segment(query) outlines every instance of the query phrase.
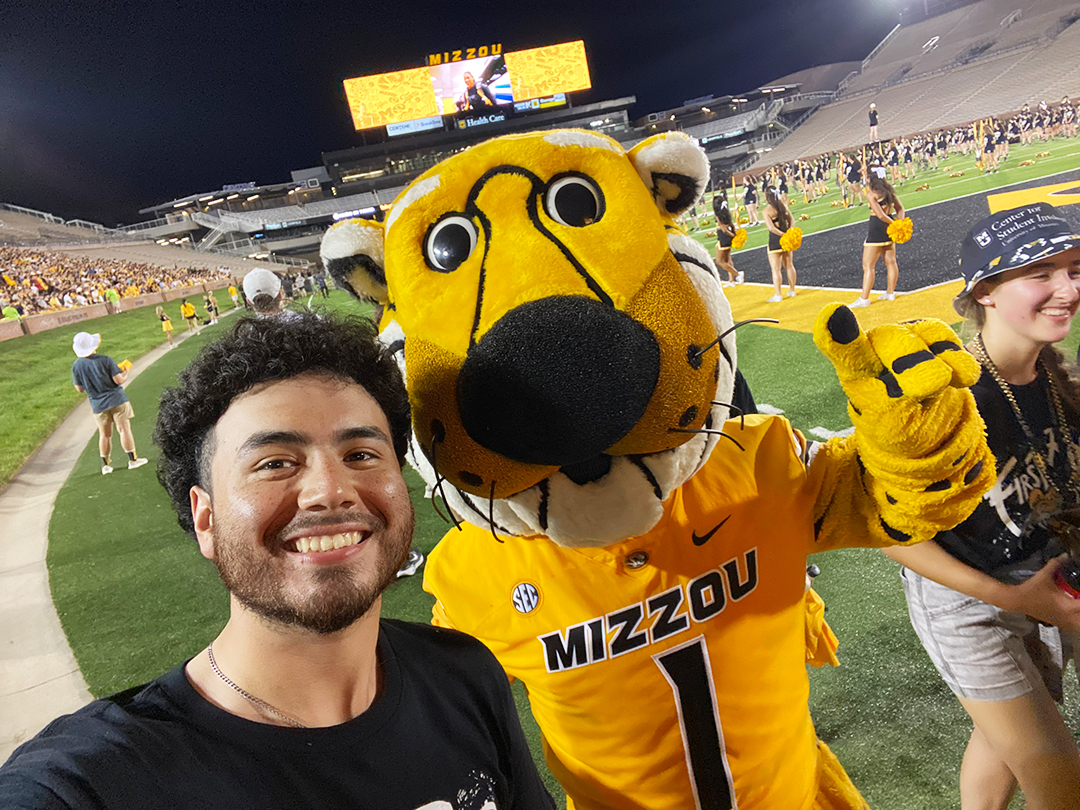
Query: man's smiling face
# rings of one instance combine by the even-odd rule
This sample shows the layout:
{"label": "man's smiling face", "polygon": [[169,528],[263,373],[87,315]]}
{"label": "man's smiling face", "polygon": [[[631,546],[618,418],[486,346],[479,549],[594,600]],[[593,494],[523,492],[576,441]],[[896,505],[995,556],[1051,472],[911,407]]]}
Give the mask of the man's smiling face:
{"label": "man's smiling face", "polygon": [[215,563],[226,587],[242,605],[268,620],[327,634],[343,629],[365,614],[392,580],[410,546],[413,526],[412,506],[393,447],[385,413],[362,386],[339,378],[310,373],[258,386],[234,399],[216,424],[204,450],[213,454],[209,466],[211,493],[197,486],[191,489],[192,508],[201,552]]}

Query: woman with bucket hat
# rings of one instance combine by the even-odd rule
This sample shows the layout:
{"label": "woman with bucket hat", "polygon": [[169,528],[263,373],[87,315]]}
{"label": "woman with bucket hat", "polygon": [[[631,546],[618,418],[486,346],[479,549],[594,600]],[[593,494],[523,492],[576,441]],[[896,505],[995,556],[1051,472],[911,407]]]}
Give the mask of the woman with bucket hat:
{"label": "woman with bucket hat", "polygon": [[1069,519],[1080,504],[1080,384],[1070,377],[1061,354],[1053,345],[1067,336],[1080,302],[1080,235],[1050,204],[1038,203],[996,213],[976,224],[963,242],[959,264],[965,283],[953,306],[979,330],[967,348],[983,365],[982,377],[972,388],[997,464],[997,483],[975,511],[962,525],[924,544],[884,552],[905,566],[902,573],[912,624],[937,669],[975,724],[959,770],[962,808],[1005,808],[1018,784],[1031,808],[1075,808],[1080,794],[1080,754],[1054,703],[1061,701],[1063,668],[1080,642],[1080,589],[1070,585],[1073,558],[1063,554],[1075,545]]}
{"label": "woman with bucket hat", "polygon": [[79,332],[73,338],[73,349],[78,358],[72,365],[72,378],[75,389],[88,394],[99,432],[99,452],[102,464],[101,471],[103,475],[112,473],[111,459],[112,433],[114,423],[119,433],[121,445],[128,457],[128,469],[135,469],[148,463],[148,459],[137,457],[130,421],[134,414],[129,400],[122,386],[127,379],[127,369],[121,369],[111,357],[95,353],[101,341],[101,335]]}

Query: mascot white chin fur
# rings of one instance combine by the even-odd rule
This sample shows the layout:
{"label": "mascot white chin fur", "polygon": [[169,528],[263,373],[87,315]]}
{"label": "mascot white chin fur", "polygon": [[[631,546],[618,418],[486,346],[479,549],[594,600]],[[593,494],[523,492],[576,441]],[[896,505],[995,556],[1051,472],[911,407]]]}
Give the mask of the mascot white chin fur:
{"label": "mascot white chin fur", "polygon": [[398,196],[384,224],[352,219],[331,227],[323,240],[322,259],[340,286],[386,307],[381,335],[405,370],[414,426],[411,461],[462,524],[431,555],[424,585],[436,595],[435,621],[478,636],[494,651],[509,674],[524,681],[545,738],[548,763],[576,807],[864,808],[865,804],[825,745],[816,740],[806,707],[804,575],[807,553],[843,546],[878,546],[924,540],[963,521],[992,482],[994,468],[969,391],[979,371],[945,323],[925,321],[862,332],[848,309],[833,304],[819,316],[814,339],[834,364],[848,398],[856,435],[812,447],[782,417],[731,418],[737,356],[731,311],[709,254],[674,223],[700,198],[709,178],[704,153],[682,133],[659,134],[626,151],[615,140],[587,131],[554,131],[506,136],[472,147],[425,172]]}

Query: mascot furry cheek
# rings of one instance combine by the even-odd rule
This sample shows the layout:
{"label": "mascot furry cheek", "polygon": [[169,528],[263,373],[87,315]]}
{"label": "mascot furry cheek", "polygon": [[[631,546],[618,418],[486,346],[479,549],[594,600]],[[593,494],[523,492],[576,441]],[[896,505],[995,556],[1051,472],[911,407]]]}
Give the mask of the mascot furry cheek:
{"label": "mascot furry cheek", "polygon": [[733,337],[731,313],[705,249],[673,227],[673,218],[690,208],[708,183],[708,165],[702,152],[680,132],[657,136],[627,153],[616,141],[590,132],[556,131],[510,136],[483,143],[436,166],[414,181],[394,204],[384,226],[355,219],[336,224],[323,239],[323,259],[334,277],[355,294],[387,304],[384,338],[399,351],[413,410],[413,463],[456,513],[501,535],[545,535],[564,547],[601,546],[647,531],[661,518],[663,501],[700,468],[721,436],[711,432],[728,419],[736,359]]}

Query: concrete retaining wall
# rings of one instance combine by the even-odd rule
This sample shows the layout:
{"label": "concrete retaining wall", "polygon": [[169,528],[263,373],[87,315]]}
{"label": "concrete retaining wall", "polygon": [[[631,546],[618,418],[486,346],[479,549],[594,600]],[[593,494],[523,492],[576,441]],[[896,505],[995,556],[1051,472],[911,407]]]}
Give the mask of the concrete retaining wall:
{"label": "concrete retaining wall", "polygon": [[[58,327],[102,317],[114,311],[113,304],[95,304],[85,307],[67,309],[30,316],[18,321],[0,321],[0,341],[16,338],[26,334],[35,334]],[[126,311],[146,306],[154,306],[186,297],[196,299],[193,303],[200,308],[202,304],[201,298],[207,290],[223,290],[232,283],[230,279],[226,279],[188,287],[172,289],[159,293],[151,293],[134,297],[121,299],[117,306],[119,311]]]}

